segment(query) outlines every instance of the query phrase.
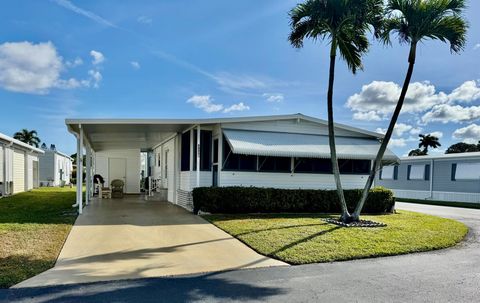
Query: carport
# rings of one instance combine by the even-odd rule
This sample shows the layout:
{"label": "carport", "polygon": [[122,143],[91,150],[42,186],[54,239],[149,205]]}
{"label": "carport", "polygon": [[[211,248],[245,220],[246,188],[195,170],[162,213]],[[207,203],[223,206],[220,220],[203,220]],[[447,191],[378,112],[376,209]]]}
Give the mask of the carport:
{"label": "carport", "polygon": [[[77,167],[83,167],[83,155],[85,155],[86,179],[86,190],[85,201],[82,201],[82,190],[83,170],[77,168],[77,195],[74,207],[78,207],[78,212],[82,214],[83,203],[88,206],[93,196],[93,177],[95,173],[103,172],[107,175],[107,179],[111,181],[108,175],[112,173],[112,168],[122,164],[118,159],[125,159],[125,173],[123,177],[126,185],[126,193],[140,194],[140,173],[139,160],[140,152],[150,152],[156,147],[166,142],[172,141],[171,152],[166,156],[170,157],[164,160],[172,164],[170,171],[172,177],[169,186],[169,201],[176,202],[177,181],[179,172],[179,155],[180,143],[177,134],[193,129],[200,135],[200,123],[207,124],[215,121],[203,120],[196,124],[194,120],[170,119],[67,119],[66,124],[69,131],[77,138],[77,155],[76,163]],[[197,135],[196,148],[200,149],[200,136]],[[197,182],[201,171],[197,168]],[[200,163],[198,153],[197,167]]]}

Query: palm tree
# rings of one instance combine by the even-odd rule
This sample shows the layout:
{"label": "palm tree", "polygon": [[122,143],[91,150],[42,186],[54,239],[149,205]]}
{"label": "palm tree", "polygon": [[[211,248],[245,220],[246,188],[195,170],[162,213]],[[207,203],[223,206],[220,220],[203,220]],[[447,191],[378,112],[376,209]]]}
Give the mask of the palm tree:
{"label": "palm tree", "polygon": [[420,149],[413,149],[415,150],[411,150],[408,154],[409,157],[422,156],[426,155],[425,152]]}
{"label": "palm tree", "polygon": [[361,58],[368,50],[369,44],[366,34],[371,25],[378,37],[378,30],[383,18],[383,0],[308,0],[294,7],[290,12],[291,32],[289,36],[289,42],[296,48],[301,48],[305,39],[309,38],[315,41],[319,39],[327,40],[330,47],[330,59],[329,76],[327,96],[329,145],[331,154],[332,168],[342,212],[341,218],[342,222],[351,222],[351,217],[347,208],[341,183],[339,167],[336,153],[333,108],[333,92],[336,56],[338,51],[352,73],[363,68]]}
{"label": "palm tree", "polygon": [[14,138],[23,142],[30,145],[34,146],[38,148],[39,144],[41,141],[39,138],[36,130],[29,131],[28,129],[22,129],[21,131],[17,132],[14,134]]}
{"label": "palm tree", "polygon": [[425,135],[420,134],[419,137],[420,137],[419,148],[422,148],[423,146],[423,151],[422,151],[426,156],[428,153],[428,149],[429,147],[436,148],[440,147],[441,145],[439,141],[439,138],[435,136],[429,134]]}
{"label": "palm tree", "polygon": [[375,160],[373,167],[366,184],[360,200],[357,205],[353,214],[354,219],[358,220],[362,209],[374,180],[376,172],[380,169],[381,161],[391,137],[399,115],[401,111],[413,72],[416,58],[416,52],[418,43],[430,39],[445,42],[449,42],[451,53],[459,53],[464,47],[466,40],[467,22],[462,18],[462,13],[465,7],[465,0],[389,0],[387,6],[386,11],[390,18],[384,21],[384,25],[383,38],[386,43],[390,43],[390,32],[397,33],[400,43],[409,44],[410,48],[408,59],[409,64],[402,90],[387,131],[383,139]]}

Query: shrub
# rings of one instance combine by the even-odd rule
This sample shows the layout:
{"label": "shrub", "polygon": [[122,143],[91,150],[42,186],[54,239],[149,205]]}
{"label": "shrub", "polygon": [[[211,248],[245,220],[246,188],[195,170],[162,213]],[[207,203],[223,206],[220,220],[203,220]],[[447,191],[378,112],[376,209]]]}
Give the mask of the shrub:
{"label": "shrub", "polygon": [[[193,189],[193,195],[194,213],[201,211],[213,213],[276,213],[280,212],[301,213],[340,213],[341,211],[338,198],[335,190],[280,189],[272,188],[244,187],[201,187]],[[364,213],[375,214],[382,214],[392,212],[395,202],[393,194],[390,190],[380,187],[371,190],[363,210]],[[362,190],[358,189],[352,190],[345,190],[345,198],[349,211],[353,211],[361,195]]]}

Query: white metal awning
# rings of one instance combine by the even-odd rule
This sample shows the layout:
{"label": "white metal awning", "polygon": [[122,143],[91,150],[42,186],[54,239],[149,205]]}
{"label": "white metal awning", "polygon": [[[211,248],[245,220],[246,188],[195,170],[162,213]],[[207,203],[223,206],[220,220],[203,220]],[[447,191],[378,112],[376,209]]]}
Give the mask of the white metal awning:
{"label": "white metal awning", "polygon": [[[254,155],[261,156],[296,157],[315,158],[330,158],[330,150],[327,135],[317,135],[290,133],[252,131],[225,129],[223,132],[234,154]],[[336,137],[337,158],[342,159],[357,159],[374,160],[380,146],[379,141],[373,138]],[[382,160],[396,162],[400,160],[392,151],[387,150]]]}

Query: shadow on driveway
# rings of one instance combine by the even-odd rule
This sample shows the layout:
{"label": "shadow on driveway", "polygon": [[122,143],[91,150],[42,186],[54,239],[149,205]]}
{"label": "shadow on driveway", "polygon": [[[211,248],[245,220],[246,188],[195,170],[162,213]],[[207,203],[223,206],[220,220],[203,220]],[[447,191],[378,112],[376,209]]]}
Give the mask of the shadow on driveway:
{"label": "shadow on driveway", "polygon": [[287,289],[276,287],[255,286],[254,283],[237,282],[224,278],[215,277],[219,273],[210,273],[202,275],[177,277],[173,278],[158,278],[135,280],[128,280],[112,282],[105,282],[47,287],[15,289],[0,290],[0,302],[109,302],[188,302],[201,300],[228,301],[264,301],[273,296],[285,294]]}

